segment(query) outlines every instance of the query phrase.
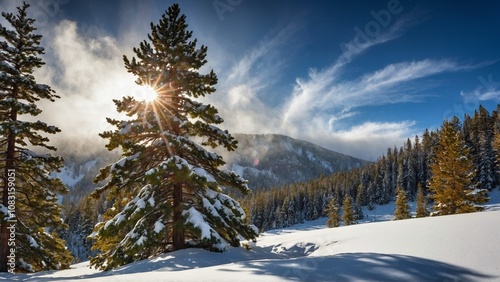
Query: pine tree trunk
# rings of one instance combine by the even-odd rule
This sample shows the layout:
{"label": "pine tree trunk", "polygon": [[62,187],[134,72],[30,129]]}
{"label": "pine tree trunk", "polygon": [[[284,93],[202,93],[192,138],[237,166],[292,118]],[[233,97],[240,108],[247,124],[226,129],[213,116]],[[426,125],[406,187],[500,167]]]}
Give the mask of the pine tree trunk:
{"label": "pine tree trunk", "polygon": [[174,185],[173,202],[173,251],[178,250],[186,248],[185,246],[184,222],[182,216],[182,211],[183,193],[181,184]]}
{"label": "pine tree trunk", "polygon": [[[7,227],[8,227],[7,218],[4,218],[1,224],[0,233],[0,272],[7,272],[7,267],[8,245],[8,241],[9,235]],[[5,207],[9,206],[8,205],[7,203],[8,195],[8,185],[7,168],[6,168],[4,176],[4,182],[2,196],[2,202]]]}
{"label": "pine tree trunk", "polygon": [[[8,183],[9,170],[14,169],[15,145],[15,133],[11,130],[8,136],[5,162],[6,162],[4,174],[3,184],[2,199],[2,203],[4,207],[8,207]],[[8,247],[9,234],[7,218],[4,218],[1,224],[0,233],[0,272],[7,272],[8,270],[7,264],[8,260],[7,257],[9,254],[9,245]],[[17,121],[17,111],[13,108],[10,115],[12,121]],[[16,98],[17,91],[17,87],[14,87],[14,98]]]}

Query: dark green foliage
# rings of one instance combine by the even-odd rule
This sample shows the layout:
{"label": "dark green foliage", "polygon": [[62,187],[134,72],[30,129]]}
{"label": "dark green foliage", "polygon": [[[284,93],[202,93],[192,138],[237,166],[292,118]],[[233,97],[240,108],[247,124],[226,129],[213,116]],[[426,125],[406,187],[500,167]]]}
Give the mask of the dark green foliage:
{"label": "dark green foliage", "polygon": [[67,243],[68,248],[71,252],[74,258],[75,263],[88,260],[91,255],[95,255],[96,253],[91,251],[92,242],[86,238],[92,233],[94,227],[97,222],[98,214],[98,205],[97,201],[89,197],[81,199],[77,204],[69,204],[69,206],[65,206],[64,212],[65,216],[65,221],[69,227],[68,229],[60,231],[62,237]]}
{"label": "dark green foliage", "polygon": [[498,105],[496,111],[492,113],[493,125],[493,139],[492,143],[494,159],[496,160],[496,164],[492,170],[496,173],[493,174],[496,175],[496,182],[493,184],[497,186],[500,181],[500,148],[500,105]]}
{"label": "dark green foliage", "polygon": [[[42,36],[35,34],[34,20],[27,16],[28,4],[24,3],[15,15],[11,13],[1,13],[10,27],[0,25],[0,161],[2,196],[0,218],[1,224],[0,271],[7,271],[6,257],[11,252],[7,240],[10,235],[6,226],[10,225],[6,220],[15,221],[15,247],[16,251],[15,272],[26,272],[68,268],[72,258],[61,239],[55,231],[67,228],[61,218],[61,207],[58,203],[58,195],[66,193],[67,189],[59,179],[54,179],[50,174],[59,170],[62,166],[62,158],[49,154],[57,149],[49,144],[48,135],[60,132],[58,128],[33,119],[42,112],[35,103],[43,100],[54,101],[59,98],[49,86],[36,83],[33,72],[44,65],[40,57],[45,51],[39,46]],[[10,201],[15,202],[15,215],[6,213]]]}
{"label": "dark green foliage", "polygon": [[[335,198],[338,206],[348,197],[355,199],[356,205],[371,208],[378,204],[385,204],[395,199],[397,186],[405,187],[407,199],[417,199],[417,217],[428,216],[426,197],[429,193],[427,186],[431,176],[431,164],[439,150],[440,130],[432,131],[426,130],[420,139],[417,135],[413,142],[409,139],[402,148],[388,148],[386,156],[381,157],[378,161],[364,166],[346,171],[338,172],[305,182],[274,188],[267,191],[256,191],[250,198],[240,200],[250,210],[250,221],[263,230],[288,226],[327,215],[325,199]],[[475,116],[466,118],[463,127],[457,117],[452,120],[452,126],[464,135],[466,143],[469,148],[478,147],[483,153],[475,154],[476,157],[471,158],[474,168],[483,167],[484,174],[481,178],[489,181],[481,182],[479,177],[475,177],[471,180],[478,188],[487,190],[500,184],[498,176],[498,162],[491,169],[491,160],[499,160],[500,146],[500,105],[491,115],[481,108]],[[283,211],[282,208],[286,197],[289,206],[291,202],[301,210]],[[488,149],[487,140],[491,140],[492,150]]]}
{"label": "dark green foliage", "polygon": [[233,189],[244,195],[250,192],[244,179],[233,172],[221,168],[225,163],[221,156],[206,149],[220,146],[231,152],[237,147],[237,141],[226,131],[219,129],[216,125],[223,122],[215,107],[201,103],[196,99],[215,92],[216,76],[212,70],[207,74],[201,74],[197,71],[206,63],[207,47],[197,48],[197,39],[191,40],[192,32],[187,29],[186,17],[180,13],[179,5],[173,4],[164,14],[157,25],[151,24],[151,34],[133,50],[136,56],[130,59],[124,55],[125,68],[136,77],[137,85],[152,87],[158,94],[153,101],[139,101],[129,96],[114,101],[118,112],[128,115],[128,120],[107,119],[116,130],[103,132],[100,136],[109,140],[108,150],[121,149],[123,159],[102,169],[95,182],[108,181],[104,186],[95,190],[92,195],[97,198],[105,194],[113,206],[104,214],[105,220],[97,225],[91,237],[95,240],[94,248],[102,252],[91,259],[91,265],[107,270],[138,260],[189,247],[198,247],[213,251],[224,251],[227,246],[239,246],[239,238],[254,239],[257,235],[252,227],[244,222],[245,214],[238,202],[223,193],[228,190]]}

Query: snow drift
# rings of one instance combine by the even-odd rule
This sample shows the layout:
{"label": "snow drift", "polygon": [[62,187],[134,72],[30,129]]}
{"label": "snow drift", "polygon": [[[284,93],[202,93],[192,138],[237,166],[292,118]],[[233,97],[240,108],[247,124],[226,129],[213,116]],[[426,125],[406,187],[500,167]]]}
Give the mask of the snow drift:
{"label": "snow drift", "polygon": [[240,248],[230,248],[226,253],[212,253],[198,249],[188,249],[137,262],[109,272],[102,272],[88,268],[88,262],[73,265],[71,270],[46,272],[24,275],[10,275],[4,278],[11,281],[206,281],[393,281],[492,281],[500,280],[500,245],[497,240],[500,236],[500,210],[468,214],[371,223],[330,229],[324,227],[325,219],[315,221],[282,230],[276,230],[262,234],[257,243],[250,251]]}

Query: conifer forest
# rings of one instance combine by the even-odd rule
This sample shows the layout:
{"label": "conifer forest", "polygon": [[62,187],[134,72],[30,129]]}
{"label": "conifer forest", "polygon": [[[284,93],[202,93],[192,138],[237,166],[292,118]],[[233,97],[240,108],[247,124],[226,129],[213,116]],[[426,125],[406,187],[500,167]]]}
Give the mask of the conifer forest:
{"label": "conifer forest", "polygon": [[[439,118],[434,127],[415,134],[415,124],[395,107],[420,102],[437,93],[418,95],[415,85],[399,86],[416,79],[423,91],[430,91],[440,80],[422,79],[437,75],[462,73],[496,65],[497,58],[469,64],[447,59],[438,60],[428,59],[394,63],[375,70],[378,59],[366,60],[366,73],[360,74],[360,65],[346,71],[347,66],[374,46],[395,40],[424,20],[414,20],[418,13],[411,13],[390,1],[383,10],[371,10],[368,23],[347,29],[355,32],[354,38],[338,45],[340,54],[331,64],[322,63],[292,74],[300,78],[280,83],[281,75],[275,68],[297,67],[292,61],[302,56],[309,62],[323,61],[333,56],[322,49],[323,38],[314,50],[298,55],[300,48],[308,48],[313,37],[306,28],[290,24],[280,33],[265,37],[267,44],[260,43],[239,62],[222,49],[208,46],[230,46],[237,55],[242,41],[249,44],[259,32],[240,33],[250,38],[217,36],[205,30],[196,9],[186,9],[199,17],[186,15],[179,4],[172,4],[138,36],[122,36],[134,46],[122,52],[112,35],[85,26],[77,28],[71,20],[61,19],[59,33],[36,27],[67,15],[61,8],[66,4],[75,11],[82,1],[57,1],[57,11],[46,22],[35,20],[37,4],[19,3],[14,11],[0,6],[0,125],[0,273],[21,274],[70,269],[74,263],[88,262],[88,267],[108,273],[170,254],[183,254],[191,249],[208,254],[245,251],[256,257],[264,264],[291,250],[300,249],[306,257],[317,249],[280,242],[273,246],[256,247],[260,234],[323,218],[331,235],[342,227],[362,223],[366,212],[388,204],[395,205],[390,221],[471,213],[483,211],[492,193],[500,187],[500,108],[497,86],[489,75],[490,88],[481,86],[470,92],[462,91],[460,97],[473,93],[481,103],[496,95],[494,106],[479,103],[469,112]],[[105,34],[105,40],[76,40],[113,62],[129,81],[105,81],[115,89],[129,88],[117,98],[99,93],[99,98],[112,103],[114,110],[99,110],[105,117],[96,122],[91,110],[84,117],[98,133],[80,140],[75,125],[67,134],[58,124],[81,115],[79,106],[62,110],[44,110],[65,101],[75,87],[63,79],[68,68],[55,65],[63,60],[59,47],[69,43],[64,40],[48,41],[46,49],[43,39],[83,30],[88,37]],[[218,28],[235,32],[227,20],[236,18],[249,1],[213,1],[211,5]],[[383,140],[405,140],[402,144],[388,143],[384,155],[367,160]],[[378,108],[361,124],[357,124],[366,108],[393,105],[389,110]],[[93,89],[85,75],[73,75],[71,82]],[[273,52],[280,49],[294,58],[286,63]],[[90,59],[75,69],[90,65],[98,72],[101,65]],[[96,94],[89,94],[77,101],[88,104]],[[400,12],[411,20],[392,22]],[[338,145],[343,154],[321,147]],[[389,119],[368,120],[375,112]],[[290,92],[290,96],[268,96],[279,91]],[[288,33],[303,35],[300,41]],[[322,59],[313,59],[316,53],[324,54]],[[59,90],[64,82],[68,93]],[[103,100],[92,102],[96,109]],[[220,40],[206,40],[210,34]]]}

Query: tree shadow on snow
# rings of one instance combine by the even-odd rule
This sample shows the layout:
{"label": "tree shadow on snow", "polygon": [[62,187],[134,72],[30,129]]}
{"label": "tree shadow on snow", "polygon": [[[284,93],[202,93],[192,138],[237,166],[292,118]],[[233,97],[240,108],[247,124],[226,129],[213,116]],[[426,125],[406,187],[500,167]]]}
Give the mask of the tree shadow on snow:
{"label": "tree shadow on snow", "polygon": [[[326,257],[313,257],[309,256],[292,259],[286,259],[259,261],[251,261],[241,262],[242,266],[257,274],[276,276],[291,281],[357,281],[361,280],[376,281],[470,281],[494,279],[500,278],[462,267],[437,261],[410,256],[391,254],[363,253],[345,253]],[[222,271],[233,271],[230,269],[222,269]]]}
{"label": "tree shadow on snow", "polygon": [[283,259],[285,256],[272,253],[270,248],[263,248],[255,247],[252,251],[248,251],[243,248],[230,248],[222,253],[214,253],[202,249],[190,248],[160,255],[158,257],[137,261],[112,270],[69,277],[51,277],[59,271],[47,271],[24,276],[18,280],[11,281],[25,281],[48,282],[72,280],[85,280],[95,278],[101,278],[105,279],[107,277],[139,273],[143,273],[155,271],[159,272],[180,271],[214,266],[251,260],[278,259]]}
{"label": "tree shadow on snow", "polygon": [[[156,271],[164,272],[185,270],[220,265],[220,269],[214,271],[234,272],[236,278],[240,273],[235,271],[243,270],[258,275],[275,276],[287,281],[357,281],[361,280],[370,281],[461,281],[494,280],[500,278],[462,267],[433,260],[409,256],[393,254],[363,253],[346,253],[324,257],[308,256],[308,252],[302,253],[295,247],[291,247],[282,255],[271,252],[271,248],[256,248],[250,252],[238,247],[218,256],[213,254],[207,256],[208,252],[197,249],[188,249],[133,263],[111,271],[80,275],[69,277],[51,277],[51,272],[44,272],[44,276],[32,275],[20,277],[10,281],[32,281],[43,282],[48,281],[85,280],[93,278],[111,279],[111,276]],[[233,263],[233,268],[225,268],[224,264]],[[242,267],[234,268],[235,264]]]}

